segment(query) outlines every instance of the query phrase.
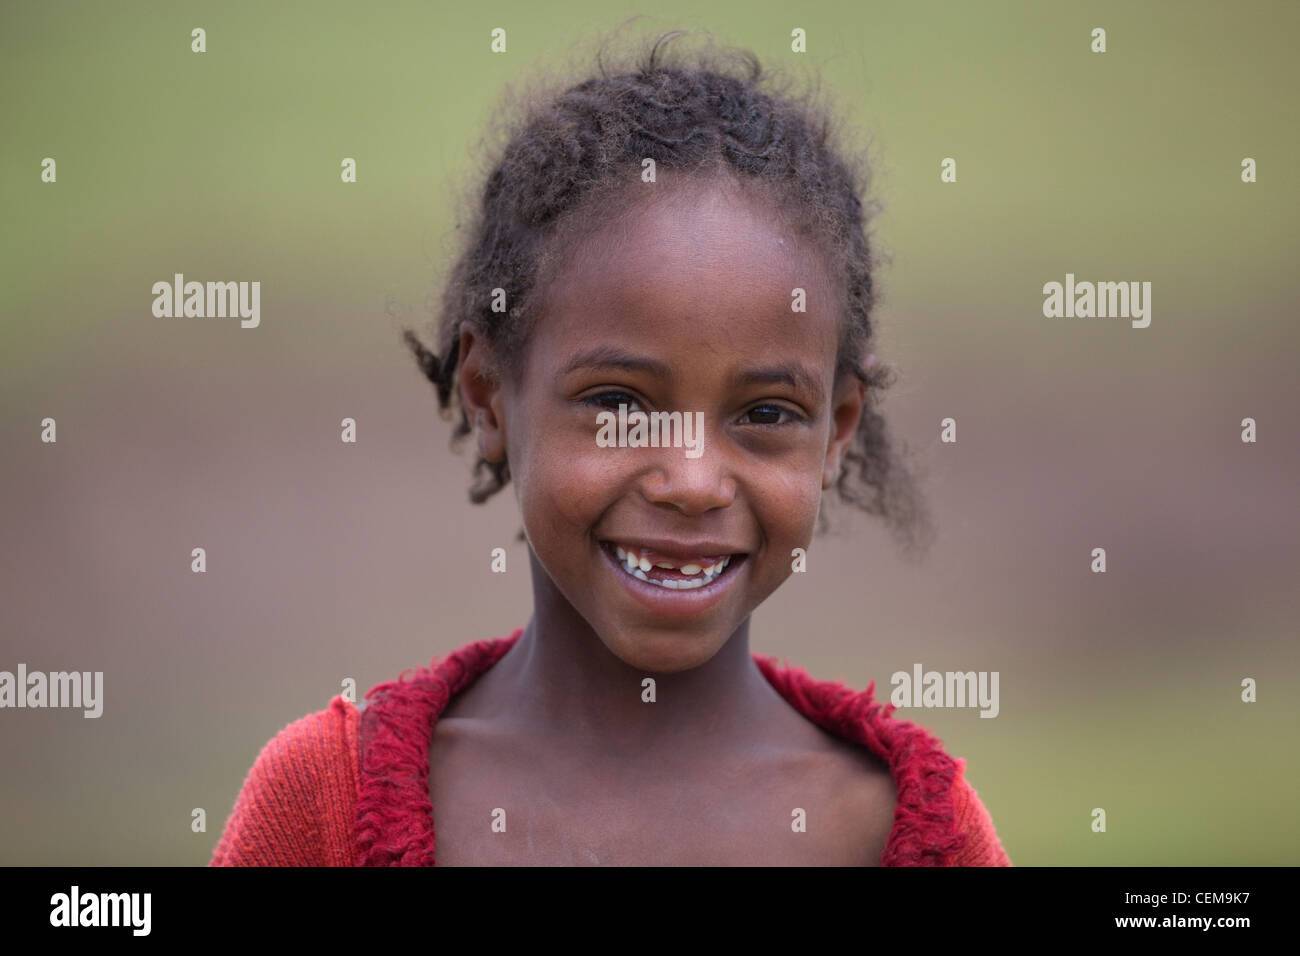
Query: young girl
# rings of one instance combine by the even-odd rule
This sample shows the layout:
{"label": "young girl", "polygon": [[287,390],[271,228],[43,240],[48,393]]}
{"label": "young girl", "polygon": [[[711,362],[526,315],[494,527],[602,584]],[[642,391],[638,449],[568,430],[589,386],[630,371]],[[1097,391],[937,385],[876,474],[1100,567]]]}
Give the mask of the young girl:
{"label": "young girl", "polygon": [[[444,295],[437,355],[405,333],[444,410],[461,408],[453,439],[477,435],[476,503],[510,484],[522,511],[535,607],[527,625],[500,639],[475,641],[427,667],[373,688],[359,707],[342,697],[281,731],[256,758],[213,856],[213,865],[687,864],[1009,865],[985,808],[939,741],[862,693],[750,652],[749,616],[793,571],[818,525],[823,492],[832,488],[908,538],[925,522],[875,405],[887,374],[871,355],[874,251],[867,240],[859,176],[832,145],[830,120],[808,100],[761,91],[756,60],[739,76],[720,61],[670,62],[663,47],[672,34],[659,39],[639,67],[589,79],[531,108],[489,176]],[[660,440],[647,440],[648,415]]]}

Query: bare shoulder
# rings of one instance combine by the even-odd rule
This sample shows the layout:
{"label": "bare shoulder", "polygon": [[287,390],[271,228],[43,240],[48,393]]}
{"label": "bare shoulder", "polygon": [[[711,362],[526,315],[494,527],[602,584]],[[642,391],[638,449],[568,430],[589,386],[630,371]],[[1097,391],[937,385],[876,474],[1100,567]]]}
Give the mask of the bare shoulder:
{"label": "bare shoulder", "polygon": [[878,865],[893,827],[897,800],[897,785],[887,762],[863,746],[838,738],[834,738],[831,761],[840,807],[843,813],[842,824],[846,831],[854,835],[854,845],[863,848],[865,858],[861,865]]}
{"label": "bare shoulder", "polygon": [[893,828],[897,798],[897,785],[887,761],[866,747],[823,728],[794,709],[783,710],[781,729],[772,731],[771,739],[780,741],[780,751],[797,756],[788,776],[801,781],[799,791],[816,802],[830,840],[824,859],[855,866],[878,866]]}

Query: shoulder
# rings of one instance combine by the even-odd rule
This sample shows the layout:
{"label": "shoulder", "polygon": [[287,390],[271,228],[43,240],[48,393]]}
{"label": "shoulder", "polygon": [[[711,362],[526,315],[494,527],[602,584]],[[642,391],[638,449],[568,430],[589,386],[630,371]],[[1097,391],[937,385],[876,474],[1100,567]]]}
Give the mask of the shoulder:
{"label": "shoulder", "polygon": [[862,746],[838,739],[835,748],[830,777],[838,806],[837,829],[849,839],[851,845],[860,849],[855,855],[854,865],[879,865],[895,822],[897,802],[897,791],[888,763]]}
{"label": "shoulder", "polygon": [[875,731],[869,714],[879,708],[871,700],[871,690],[860,693],[839,682],[815,680],[802,669],[778,662],[775,658],[755,654],[755,661],[773,689],[786,701],[791,726],[782,734],[811,759],[791,776],[819,782],[817,792],[826,799],[825,809],[844,856],[843,864],[879,866],[895,824],[898,795],[884,736]]}
{"label": "shoulder", "polygon": [[965,760],[957,759],[958,771],[952,790],[954,816],[958,826],[965,834],[965,845],[952,862],[954,866],[1012,866],[1011,862],[1003,847],[994,827],[990,814],[965,776]]}
{"label": "shoulder", "polygon": [[276,734],[261,750],[246,777],[211,860],[211,866],[237,866],[350,865],[354,810],[359,782],[357,739],[359,710],[340,694],[324,709],[295,720]]}
{"label": "shoulder", "polygon": [[[772,686],[798,711],[826,731],[865,750],[888,765],[894,819],[881,860],[887,866],[1011,865],[995,833],[989,813],[964,777],[965,761],[948,754],[940,741],[921,726],[894,716],[895,705],[874,700],[874,681],[861,693],[839,682],[813,679],[803,670],[758,654],[754,657]],[[879,824],[883,822],[881,787],[886,781],[877,764],[864,760],[854,783],[843,788],[847,802],[852,801]]]}

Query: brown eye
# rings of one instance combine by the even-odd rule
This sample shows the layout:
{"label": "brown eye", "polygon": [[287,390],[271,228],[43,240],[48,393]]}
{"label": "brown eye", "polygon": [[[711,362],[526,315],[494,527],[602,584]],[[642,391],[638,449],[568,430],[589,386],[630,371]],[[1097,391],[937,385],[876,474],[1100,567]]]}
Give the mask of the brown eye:
{"label": "brown eye", "polygon": [[584,404],[591,405],[614,411],[618,410],[619,405],[627,405],[629,411],[636,410],[639,403],[636,398],[626,392],[614,390],[609,390],[586,397],[582,400]]}
{"label": "brown eye", "polygon": [[748,410],[747,417],[752,424],[769,425],[775,425],[780,424],[782,415],[787,413],[786,409],[773,405],[761,405]]}

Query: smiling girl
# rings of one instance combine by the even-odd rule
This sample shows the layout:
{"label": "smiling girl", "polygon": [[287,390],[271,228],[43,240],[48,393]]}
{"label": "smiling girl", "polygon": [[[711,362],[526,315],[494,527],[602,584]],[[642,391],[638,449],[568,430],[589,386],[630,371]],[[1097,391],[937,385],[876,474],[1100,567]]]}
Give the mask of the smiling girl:
{"label": "smiling girl", "polygon": [[[477,437],[475,503],[510,485],[518,501],[528,546],[534,607],[527,625],[504,637],[476,642],[369,692],[359,708],[342,696],[276,735],[254,763],[213,856],[215,865],[634,864],[1010,865],[985,810],[955,760],[924,729],[892,717],[893,707],[749,651],[749,617],[787,579],[818,525],[823,492],[834,489],[908,538],[924,515],[874,405],[888,377],[872,356],[873,266],[859,178],[832,144],[830,120],[807,100],[762,91],[758,63],[743,53],[740,75],[703,55],[692,65],[668,62],[668,34],[632,69],[593,77],[531,107],[490,174],[445,291],[436,355],[408,331],[407,340],[445,410],[460,407],[454,438]],[[686,418],[703,426],[702,454],[690,456],[679,445],[597,441],[603,412]]]}

